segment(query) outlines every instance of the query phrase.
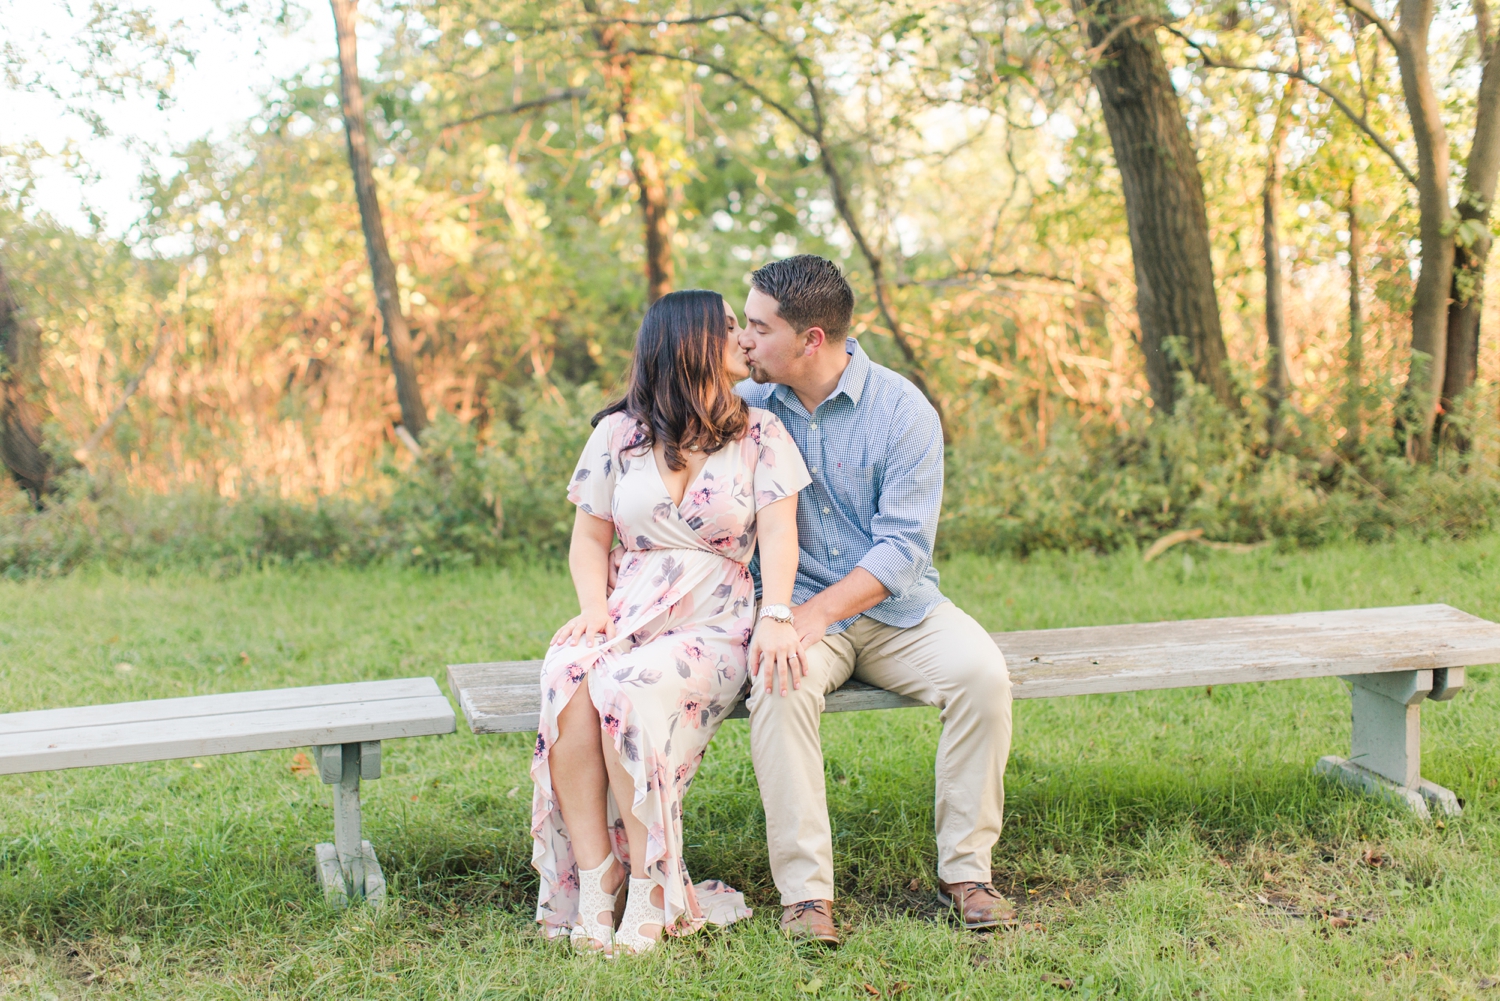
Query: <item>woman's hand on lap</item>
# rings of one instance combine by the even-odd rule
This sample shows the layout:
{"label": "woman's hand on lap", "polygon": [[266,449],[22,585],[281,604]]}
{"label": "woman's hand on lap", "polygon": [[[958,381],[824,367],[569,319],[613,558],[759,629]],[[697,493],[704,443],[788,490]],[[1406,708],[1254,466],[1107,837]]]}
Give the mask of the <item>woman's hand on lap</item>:
{"label": "woman's hand on lap", "polygon": [[606,609],[596,609],[583,612],[566,622],[555,634],[552,640],[553,646],[570,645],[578,645],[581,640],[589,648],[613,639],[616,634],[616,624]]}
{"label": "woman's hand on lap", "polygon": [[752,675],[759,678],[764,670],[764,681],[767,693],[779,689],[783,696],[789,694],[788,683],[792,689],[800,689],[800,680],[808,674],[805,654],[795,626],[789,622],[779,622],[770,618],[761,618],[758,623],[749,648],[749,662]]}

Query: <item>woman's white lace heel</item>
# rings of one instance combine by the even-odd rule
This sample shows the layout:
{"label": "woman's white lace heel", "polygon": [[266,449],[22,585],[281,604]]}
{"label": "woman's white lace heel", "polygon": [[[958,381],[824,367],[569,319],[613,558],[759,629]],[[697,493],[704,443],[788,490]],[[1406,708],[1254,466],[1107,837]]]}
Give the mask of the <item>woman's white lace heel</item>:
{"label": "woman's white lace heel", "polygon": [[614,936],[615,951],[636,954],[648,952],[657,947],[660,931],[656,939],[643,933],[641,929],[654,925],[659,929],[664,930],[665,921],[663,908],[653,904],[650,899],[656,883],[651,879],[630,877],[626,908],[619,929]]}
{"label": "woman's white lace heel", "polygon": [[572,946],[579,951],[612,953],[613,917],[619,887],[612,893],[603,890],[602,880],[616,862],[611,854],[598,866],[590,870],[579,869],[579,918],[570,935]]}

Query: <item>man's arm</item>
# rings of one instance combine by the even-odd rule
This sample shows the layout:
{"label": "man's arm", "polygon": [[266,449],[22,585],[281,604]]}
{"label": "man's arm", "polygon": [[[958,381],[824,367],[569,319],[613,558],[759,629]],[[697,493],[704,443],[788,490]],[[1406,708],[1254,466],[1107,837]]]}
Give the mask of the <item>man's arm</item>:
{"label": "man's arm", "polygon": [[883,601],[890,593],[876,577],[862,567],[856,567],[851,573],[836,583],[795,608],[794,616],[803,650],[821,641],[832,624],[862,613]]}
{"label": "man's arm", "polygon": [[918,583],[931,564],[943,487],[943,442],[938,415],[925,400],[917,400],[897,415],[870,530],[874,544],[851,573],[795,610],[804,648],[818,642],[831,624],[865,612],[892,595],[900,595]]}

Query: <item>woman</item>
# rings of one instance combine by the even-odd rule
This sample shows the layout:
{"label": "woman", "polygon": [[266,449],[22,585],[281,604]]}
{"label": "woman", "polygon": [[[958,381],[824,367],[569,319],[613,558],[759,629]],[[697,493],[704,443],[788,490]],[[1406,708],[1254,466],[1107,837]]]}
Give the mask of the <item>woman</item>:
{"label": "woman", "polygon": [[[662,932],[684,935],[711,921],[722,924],[750,915],[739,894],[715,880],[693,886],[682,861],[682,800],[712,736],[745,687],[748,661],[778,684],[801,679],[802,653],[788,610],[797,565],[796,494],[811,481],[799,452],[777,417],[746,405],[732,388],[748,371],[737,343],[735,314],[716,292],[688,291],[667,294],[649,308],[639,330],[626,395],[594,418],[595,428],[571,481],[568,498],[577,506],[569,563],[582,612],[557,631],[542,670],[542,717],[533,760],[533,863],[541,878],[537,918],[550,938],[568,933],[576,947],[613,954],[650,951]],[[756,598],[747,566],[759,536],[764,609],[758,623],[751,620]],[[624,547],[614,591],[606,590],[614,536]],[[618,930],[613,929],[616,895],[626,883],[626,908]]]}

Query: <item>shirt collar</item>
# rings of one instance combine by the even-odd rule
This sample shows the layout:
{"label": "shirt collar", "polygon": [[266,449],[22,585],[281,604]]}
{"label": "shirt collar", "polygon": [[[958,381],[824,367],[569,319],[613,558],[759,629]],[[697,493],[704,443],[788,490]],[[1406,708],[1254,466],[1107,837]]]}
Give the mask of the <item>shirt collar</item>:
{"label": "shirt collar", "polygon": [[[845,343],[846,353],[851,357],[834,391],[825,403],[841,394],[849,398],[853,404],[858,405],[866,384],[871,362],[855,337],[847,337]],[[785,404],[789,396],[793,395],[790,387],[784,384],[777,384],[771,393],[780,403]]]}
{"label": "shirt collar", "polygon": [[851,356],[848,364],[833,395],[844,394],[855,404],[859,403],[866,383],[870,365],[869,359],[855,338],[849,337],[845,341],[846,352]]}

